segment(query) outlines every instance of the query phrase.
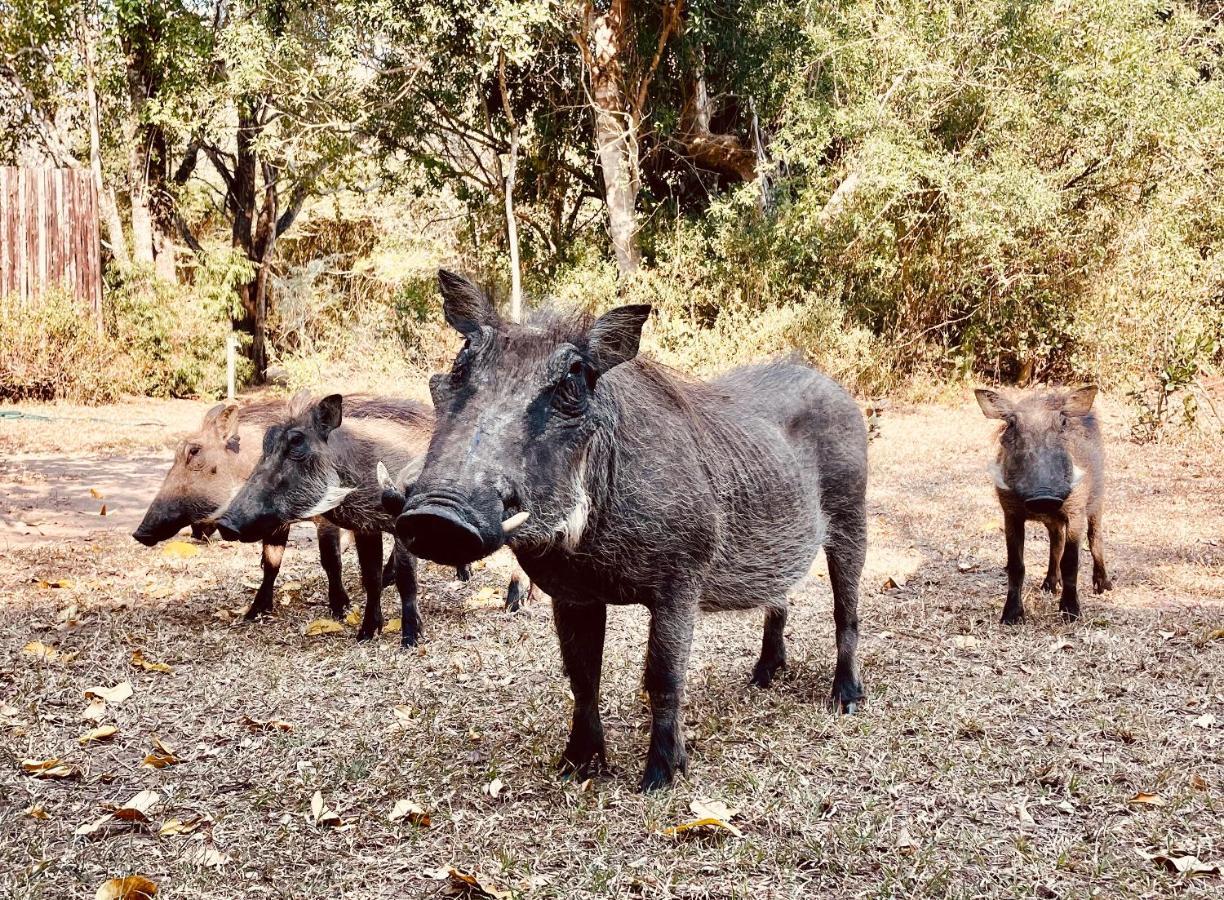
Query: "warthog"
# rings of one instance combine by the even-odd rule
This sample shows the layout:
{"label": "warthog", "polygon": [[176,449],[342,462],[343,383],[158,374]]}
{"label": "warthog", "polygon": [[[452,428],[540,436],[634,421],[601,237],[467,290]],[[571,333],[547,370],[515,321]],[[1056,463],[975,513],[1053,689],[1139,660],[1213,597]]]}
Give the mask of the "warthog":
{"label": "warthog", "polygon": [[642,604],[652,612],[644,679],[652,707],[651,739],[641,789],[660,789],[687,765],[680,707],[697,610],[765,609],[762,649],[750,681],[765,687],[785,664],[784,632],[790,591],[806,574],[824,544],[833,588],[837,655],[831,703],[849,713],[864,699],[856,664],[858,585],[865,552],[866,433],[863,417],[844,389],[808,367],[784,363],[745,367],[707,384],[689,382],[636,354],[650,306],[621,306],[590,322],[553,319],[526,325],[503,323],[484,294],[461,276],[441,272],[445,319],[466,338],[450,372],[431,379],[437,422],[423,467],[395,528],[414,554],[455,566],[486,556],[507,541],[527,574],[552,596],[555,626],[576,706],[561,766],[582,776],[606,769],[605,741],[598,707],[607,604]]}
{"label": "warthog", "polygon": [[[176,449],[174,463],[132,537],[149,547],[172,537],[188,525],[195,536],[202,536],[214,530],[206,522],[221,511],[251,474],[259,457],[263,434],[268,425],[286,413],[284,400],[243,405],[219,403],[206,413],[199,430],[183,439]],[[341,530],[320,518],[317,524],[321,564],[327,576],[329,604],[334,614],[342,614],[350,602],[341,577]],[[262,556],[263,580],[246,615],[248,619],[273,611],[273,593],[289,533],[288,524],[266,535]]]}
{"label": "warthog", "polygon": [[[313,401],[306,392],[291,400],[286,418],[268,428],[264,438],[263,451],[253,473],[215,522],[224,537],[249,541],[260,540],[289,522],[319,516],[339,527],[353,531],[367,600],[357,640],[370,640],[384,627],[381,605],[382,533],[393,533],[394,518],[383,509],[383,490],[376,473],[384,461],[397,469],[407,469],[424,454],[431,432],[432,418],[427,407],[413,401],[380,399],[376,416],[371,409],[363,419],[344,416],[344,398],[337,393]],[[393,552],[396,584],[401,598],[401,642],[405,647],[417,644],[422,624],[417,607],[416,561],[397,538]],[[466,566],[461,566],[460,578],[467,578]],[[519,587],[513,584],[509,595],[515,595]]]}
{"label": "warthog", "polygon": [[1090,386],[1072,390],[1055,390],[1010,396],[981,388],[974,393],[985,416],[1006,422],[999,436],[998,456],[990,468],[1004,516],[1007,553],[1008,590],[1002,617],[1004,623],[1018,622],[1024,615],[1022,592],[1025,568],[1023,558],[1025,523],[1032,519],[1045,524],[1050,538],[1049,564],[1042,589],[1056,593],[1061,586],[1060,611],[1071,620],[1080,617],[1077,587],[1080,549],[1085,530],[1093,559],[1093,588],[1099,594],[1113,587],[1106,570],[1101,523],[1104,501],[1104,460],[1100,430],[1092,408],[1098,388]]}
{"label": "warthog", "polygon": [[[382,400],[382,416],[360,419],[343,416],[343,398],[336,393],[314,401],[305,391],[291,399],[285,418],[266,429],[262,453],[253,473],[214,522],[224,538],[246,541],[260,540],[284,527],[285,523],[319,516],[354,533],[366,603],[357,640],[371,640],[384,625],[381,607],[383,552],[382,533],[392,530],[393,520],[382,510],[381,489],[374,475],[379,459],[389,459],[402,466],[425,451],[430,432],[430,416],[425,406],[408,400]],[[421,624],[416,602],[415,560],[397,540],[394,550],[395,578],[401,598],[402,644],[409,647],[417,643]]]}

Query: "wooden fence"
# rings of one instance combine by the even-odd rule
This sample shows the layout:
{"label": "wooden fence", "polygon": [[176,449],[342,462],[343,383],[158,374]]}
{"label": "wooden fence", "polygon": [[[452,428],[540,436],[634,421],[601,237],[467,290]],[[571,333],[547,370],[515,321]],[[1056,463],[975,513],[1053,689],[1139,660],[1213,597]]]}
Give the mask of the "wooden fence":
{"label": "wooden fence", "polygon": [[0,167],[0,296],[16,297],[20,304],[34,306],[47,290],[60,287],[79,299],[101,327],[101,261],[98,224],[99,220],[96,191],[90,172],[85,169]]}

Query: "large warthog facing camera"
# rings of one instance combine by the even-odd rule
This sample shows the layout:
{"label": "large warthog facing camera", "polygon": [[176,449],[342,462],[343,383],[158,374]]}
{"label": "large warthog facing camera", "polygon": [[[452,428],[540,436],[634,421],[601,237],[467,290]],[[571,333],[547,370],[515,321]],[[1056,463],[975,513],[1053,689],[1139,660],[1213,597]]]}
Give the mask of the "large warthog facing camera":
{"label": "large warthog facing camera", "polygon": [[431,379],[437,422],[423,467],[396,523],[396,531],[414,554],[452,565],[468,563],[508,544],[529,576],[553,597],[555,628],[576,703],[562,766],[583,776],[606,768],[606,749],[598,705],[607,604],[642,604],[652,612],[644,681],[653,707],[651,737],[642,789],[665,787],[687,765],[680,706],[697,611],[765,608],[764,642],[751,681],[765,687],[785,663],[784,632],[790,591],[806,574],[823,544],[833,587],[837,650],[831,702],[852,712],[864,697],[856,666],[858,585],[865,551],[866,432],[862,415],[844,389],[808,367],[781,363],[740,369],[706,385],[687,381],[636,356],[649,306],[623,306],[591,321],[551,320],[521,326],[501,322],[489,300],[466,279],[441,272],[445,319],[466,338],[450,372]]}

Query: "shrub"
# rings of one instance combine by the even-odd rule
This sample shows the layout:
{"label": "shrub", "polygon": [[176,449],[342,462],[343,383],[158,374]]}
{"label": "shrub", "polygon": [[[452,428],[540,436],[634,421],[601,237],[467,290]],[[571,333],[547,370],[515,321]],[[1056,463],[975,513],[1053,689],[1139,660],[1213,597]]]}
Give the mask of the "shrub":
{"label": "shrub", "polygon": [[125,390],[124,367],[111,339],[99,333],[92,318],[75,298],[61,291],[52,291],[34,303],[20,304],[15,296],[0,296],[0,399],[11,401],[34,400],[64,400],[93,403],[113,400]]}

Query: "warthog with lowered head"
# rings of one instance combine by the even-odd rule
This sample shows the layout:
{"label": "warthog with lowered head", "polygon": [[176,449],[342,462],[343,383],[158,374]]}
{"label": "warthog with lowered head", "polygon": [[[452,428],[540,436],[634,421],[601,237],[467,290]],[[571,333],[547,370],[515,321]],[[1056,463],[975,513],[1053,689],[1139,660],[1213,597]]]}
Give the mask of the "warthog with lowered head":
{"label": "warthog with lowered head", "polygon": [[1004,624],[1023,619],[1024,542],[1026,521],[1036,520],[1047,526],[1050,542],[1048,570],[1042,588],[1053,593],[1061,588],[1060,611],[1071,620],[1080,617],[1077,583],[1081,542],[1086,534],[1093,560],[1093,588],[1099,594],[1113,587],[1106,570],[1101,522],[1104,503],[1104,460],[1100,430],[1092,408],[1098,388],[1090,386],[1072,390],[1051,390],[1012,396],[981,388],[974,393],[985,416],[1002,420],[997,457],[990,468],[1003,512],[1007,551],[1008,590],[1002,617]]}
{"label": "warthog with lowered head", "polygon": [[[172,537],[188,525],[196,535],[214,530],[205,523],[222,510],[250,476],[260,455],[263,434],[269,424],[285,414],[286,402],[281,400],[244,405],[218,404],[206,413],[200,428],[177,445],[173,464],[132,538],[149,547]],[[342,582],[340,529],[319,518],[317,524],[321,566],[327,575],[329,604],[333,613],[342,616],[350,601]],[[248,619],[273,611],[273,593],[289,534],[288,523],[265,536],[262,556],[263,580],[246,615]]]}
{"label": "warthog with lowered head", "polygon": [[783,363],[743,368],[707,384],[689,382],[636,355],[648,305],[623,306],[592,321],[542,320],[539,324],[517,325],[500,321],[488,299],[465,278],[441,272],[445,319],[466,338],[450,372],[430,380],[437,420],[426,460],[395,528],[412,553],[456,566],[483,557],[508,542],[526,573],[552,597],[555,626],[576,705],[562,766],[583,776],[606,768],[606,746],[598,707],[607,604],[643,604],[652,613],[644,678],[652,709],[651,739],[641,789],[666,787],[687,764],[680,709],[695,619],[699,610],[765,609],[763,643],[751,682],[766,687],[785,662],[784,633],[790,590],[806,575],[823,544],[833,587],[837,656],[831,702],[849,712],[864,700],[856,663],[858,585],[865,552],[866,431],[862,415],[844,389],[808,367]]}

